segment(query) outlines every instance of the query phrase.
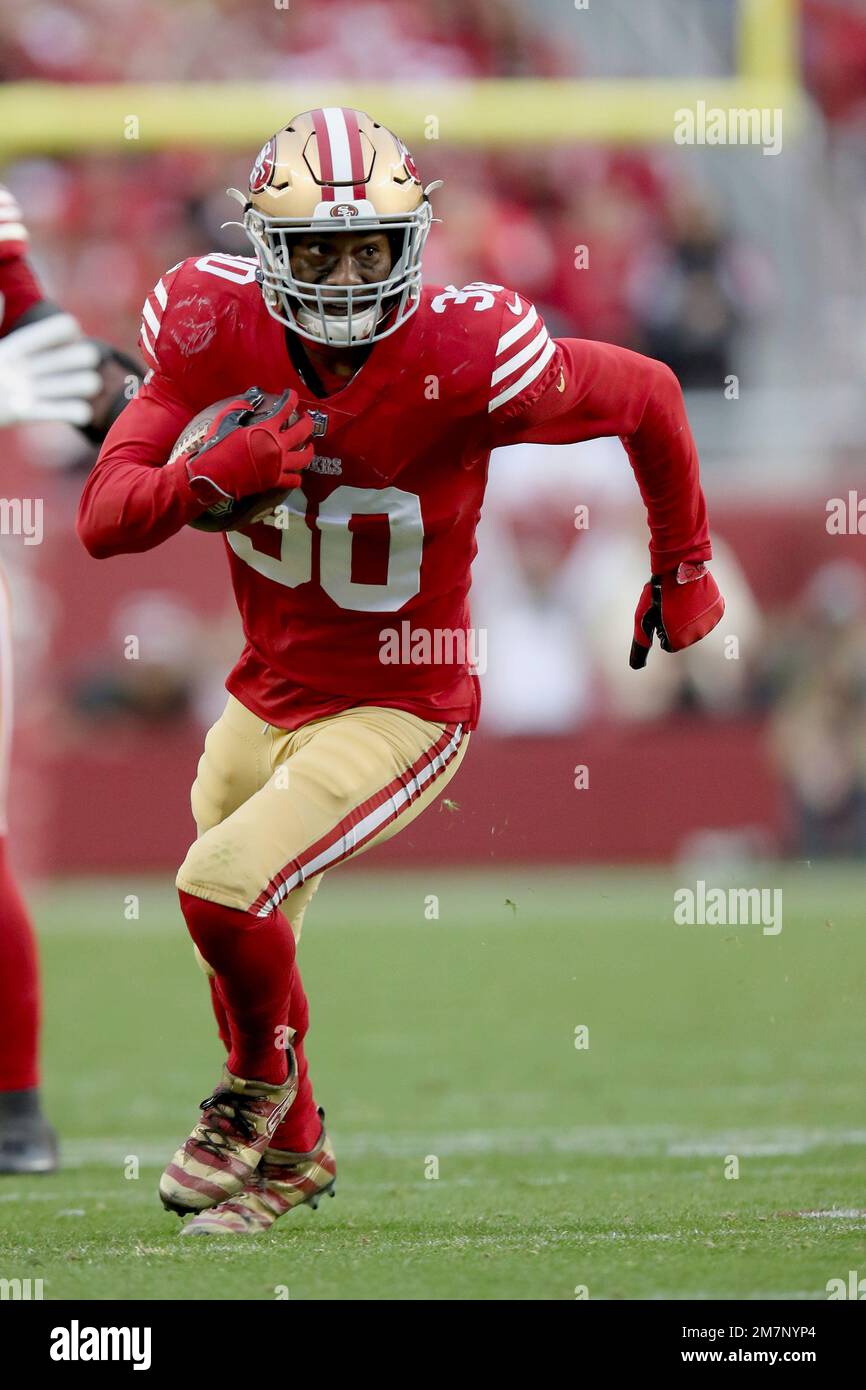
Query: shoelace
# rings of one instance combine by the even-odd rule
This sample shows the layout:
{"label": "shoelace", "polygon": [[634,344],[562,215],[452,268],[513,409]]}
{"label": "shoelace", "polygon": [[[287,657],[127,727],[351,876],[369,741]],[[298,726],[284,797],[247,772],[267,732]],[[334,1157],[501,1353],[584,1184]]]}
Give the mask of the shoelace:
{"label": "shoelace", "polygon": [[[251,1140],[256,1138],[255,1126],[243,1113],[241,1106],[241,1098],[231,1092],[225,1091],[215,1093],[201,1102],[200,1107],[205,1116],[210,1109],[216,1111],[234,1127],[243,1138]],[[230,1153],[236,1150],[237,1144],[232,1135],[223,1127],[207,1124],[202,1120],[200,1129],[205,1137],[198,1140],[199,1146],[219,1159],[226,1159]]]}

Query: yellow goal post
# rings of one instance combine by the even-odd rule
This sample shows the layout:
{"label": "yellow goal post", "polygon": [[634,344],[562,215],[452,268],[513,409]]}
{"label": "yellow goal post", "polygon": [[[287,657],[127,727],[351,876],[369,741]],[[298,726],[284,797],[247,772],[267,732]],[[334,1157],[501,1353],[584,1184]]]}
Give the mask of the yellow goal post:
{"label": "yellow goal post", "polygon": [[737,17],[736,70],[730,77],[594,80],[482,79],[428,83],[347,83],[157,82],[112,84],[21,82],[0,87],[0,160],[38,154],[71,155],[77,152],[135,153],[147,150],[193,147],[255,149],[271,131],[280,128],[294,111],[325,105],[351,105],[370,110],[412,144],[435,138],[452,146],[503,146],[584,142],[630,144],[660,143],[672,140],[677,110],[707,108],[783,111],[786,137],[795,136],[804,119],[806,102],[798,77],[798,0],[740,0]]}

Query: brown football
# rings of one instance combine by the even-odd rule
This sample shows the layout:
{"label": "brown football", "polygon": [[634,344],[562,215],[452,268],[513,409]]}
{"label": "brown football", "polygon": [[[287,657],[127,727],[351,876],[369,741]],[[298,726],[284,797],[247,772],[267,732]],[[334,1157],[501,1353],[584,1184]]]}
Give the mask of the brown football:
{"label": "brown football", "polygon": [[[221,532],[235,530],[271,515],[288,494],[285,487],[251,495],[236,501],[227,499],[214,505],[189,522],[193,528],[207,532]],[[185,426],[172,449],[168,462],[172,462],[204,439],[209,427],[218,413],[227,405],[241,397],[228,397],[215,403],[201,411]],[[273,394],[251,388],[243,394],[250,403],[249,409],[251,417],[270,410],[279,398]],[[296,422],[297,414],[292,412],[291,423]],[[189,456],[195,458],[194,452]]]}

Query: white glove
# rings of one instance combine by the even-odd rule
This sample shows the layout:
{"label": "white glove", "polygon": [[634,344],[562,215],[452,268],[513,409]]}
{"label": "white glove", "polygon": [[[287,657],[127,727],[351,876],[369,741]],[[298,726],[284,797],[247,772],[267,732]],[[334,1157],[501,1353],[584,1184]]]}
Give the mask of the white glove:
{"label": "white glove", "polygon": [[58,313],[15,330],[0,340],[0,427],[39,421],[60,421],[79,426],[87,426],[92,420],[91,400],[102,389],[102,380],[96,369],[99,363],[99,351],[95,344],[83,339],[77,322],[69,313]]}

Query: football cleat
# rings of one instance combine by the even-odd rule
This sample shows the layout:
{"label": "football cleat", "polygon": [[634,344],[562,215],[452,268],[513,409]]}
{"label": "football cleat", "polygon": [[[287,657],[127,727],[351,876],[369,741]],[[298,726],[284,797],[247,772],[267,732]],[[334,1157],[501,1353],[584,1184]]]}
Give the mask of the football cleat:
{"label": "football cleat", "polygon": [[160,1178],[159,1193],[164,1207],[181,1215],[199,1212],[223,1202],[242,1191],[257,1168],[270,1140],[297,1095],[297,1067],[293,1050],[290,1045],[287,1049],[289,1073],[285,1083],[277,1085],[235,1077],[224,1067],[220,1087],[200,1105],[202,1116],[185,1142],[176,1152]]}
{"label": "football cleat", "polygon": [[38,1089],[0,1093],[0,1174],[24,1174],[47,1173],[56,1171],[59,1162],[57,1136],[42,1114]]}
{"label": "football cleat", "polygon": [[323,1195],[335,1195],[336,1169],[335,1153],[324,1128],[324,1110],[318,1109],[323,1125],[319,1140],[311,1151],[304,1153],[267,1149],[241,1194],[193,1217],[183,1228],[182,1235],[257,1235],[269,1230],[276,1220],[292,1209],[307,1204],[315,1209]]}

